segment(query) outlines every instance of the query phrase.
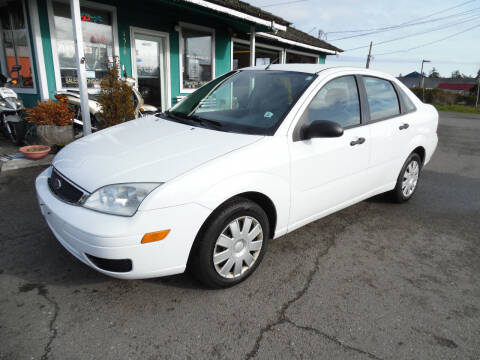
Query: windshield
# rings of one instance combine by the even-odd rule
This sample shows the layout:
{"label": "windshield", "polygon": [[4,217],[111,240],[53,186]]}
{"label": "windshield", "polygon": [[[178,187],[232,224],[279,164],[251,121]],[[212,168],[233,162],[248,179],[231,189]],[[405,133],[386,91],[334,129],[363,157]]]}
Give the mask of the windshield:
{"label": "windshield", "polygon": [[311,83],[316,75],[297,72],[276,71],[268,70],[246,70],[242,71],[229,73],[212,81],[195,92],[166,112],[166,116],[175,121],[194,122],[201,126],[214,128],[219,130],[250,134],[273,135],[292,106]]}

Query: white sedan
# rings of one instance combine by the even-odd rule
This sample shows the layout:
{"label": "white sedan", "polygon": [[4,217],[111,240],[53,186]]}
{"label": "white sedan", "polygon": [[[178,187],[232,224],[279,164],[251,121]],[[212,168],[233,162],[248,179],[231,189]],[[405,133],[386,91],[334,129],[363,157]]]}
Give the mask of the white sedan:
{"label": "white sedan", "polygon": [[130,121],[83,138],[65,147],[55,158],[51,166],[36,178],[36,188],[42,213],[55,236],[64,247],[81,261],[104,274],[125,279],[149,278],[182,273],[188,268],[199,280],[212,287],[227,287],[238,283],[253,273],[263,258],[268,242],[313,221],[380,193],[389,192],[396,202],[408,201],[416,191],[421,169],[431,158],[437,146],[438,112],[431,106],[423,103],[393,76],[365,69],[290,64],[248,68],[229,73],[210,82],[163,114]]}

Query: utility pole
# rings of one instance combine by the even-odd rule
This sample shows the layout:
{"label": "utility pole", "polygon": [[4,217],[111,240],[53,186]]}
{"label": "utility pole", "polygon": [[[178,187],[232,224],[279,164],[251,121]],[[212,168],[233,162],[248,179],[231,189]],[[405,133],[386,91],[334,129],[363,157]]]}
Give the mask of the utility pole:
{"label": "utility pole", "polygon": [[421,70],[420,84],[422,89],[422,101],[425,102],[425,98],[424,83],[424,79],[425,77],[423,72],[424,64],[425,63],[429,63],[432,61],[423,59],[422,61]]}
{"label": "utility pole", "polygon": [[477,87],[476,102],[475,107],[478,108],[479,99],[480,91],[480,77],[478,77],[477,82]]}
{"label": "utility pole", "polygon": [[369,53],[367,57],[366,68],[368,69],[370,65],[371,57],[372,57],[371,54],[373,42],[372,41],[370,42]]}

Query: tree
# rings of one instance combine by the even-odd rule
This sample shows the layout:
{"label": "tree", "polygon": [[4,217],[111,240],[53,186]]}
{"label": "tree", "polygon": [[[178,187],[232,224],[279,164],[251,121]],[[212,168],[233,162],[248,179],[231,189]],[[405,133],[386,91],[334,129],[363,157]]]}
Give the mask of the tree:
{"label": "tree", "polygon": [[477,73],[476,79],[480,79],[480,68]]}
{"label": "tree", "polygon": [[454,70],[456,71],[452,72],[451,78],[454,79],[460,79],[464,78],[464,75],[458,70]]}
{"label": "tree", "polygon": [[478,84],[474,84],[476,85],[472,87],[469,92],[470,92],[470,95],[475,96],[476,96],[477,92]]}
{"label": "tree", "polygon": [[133,91],[126,81],[121,79],[119,76],[119,68],[118,59],[115,57],[112,65],[108,67],[107,73],[100,83],[101,89],[97,100],[100,105],[100,127],[104,128],[116,125],[135,118],[134,111]]}
{"label": "tree", "polygon": [[438,71],[435,67],[433,67],[429,74],[429,78],[440,78],[440,75]]}

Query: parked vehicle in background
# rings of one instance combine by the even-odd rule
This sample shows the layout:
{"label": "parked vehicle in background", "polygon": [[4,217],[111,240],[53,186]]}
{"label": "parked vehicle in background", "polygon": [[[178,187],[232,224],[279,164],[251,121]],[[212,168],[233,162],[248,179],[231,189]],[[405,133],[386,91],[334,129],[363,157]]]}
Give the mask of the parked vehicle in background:
{"label": "parked vehicle in background", "polygon": [[228,287],[245,279],[257,268],[265,253],[268,242],[313,221],[377,194],[388,192],[397,203],[409,200],[415,193],[423,166],[429,162],[437,146],[438,112],[430,105],[424,104],[403,85],[391,76],[366,69],[334,68],[310,64],[281,64],[233,71],[210,82],[163,114],[138,119],[104,130],[68,145],[53,159],[53,166],[41,173],[35,183],[42,214],[60,243],[82,262],[107,275],[127,279],[155,277],[181,273],[188,267],[196,277],[211,287]]}
{"label": "parked vehicle in background", "polygon": [[[15,91],[10,88],[6,87],[7,84],[12,83],[14,84],[16,80],[9,79],[0,73],[0,128],[4,135],[8,138],[16,145],[22,144],[25,130],[25,124],[23,118],[24,106],[22,101],[15,92]],[[14,68],[20,67],[18,65]],[[16,69],[11,71],[17,71]]]}
{"label": "parked vehicle in background", "polygon": [[[81,113],[80,98],[80,91],[72,90],[58,92],[54,97],[58,99],[65,97],[67,102],[72,106],[75,113],[74,123],[76,126],[77,133],[82,131],[83,122]],[[135,116],[136,118],[154,114],[158,112],[157,107],[151,105],[145,104],[142,96],[135,85],[135,80],[131,78],[126,78],[127,83],[131,86],[134,98]],[[98,95],[97,93],[89,92],[88,97],[88,103],[90,111],[90,118],[93,132],[103,127],[100,126],[101,119],[100,113],[101,107],[97,100]]]}

